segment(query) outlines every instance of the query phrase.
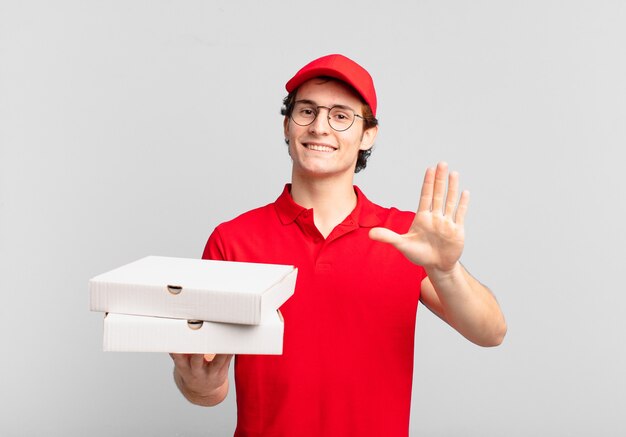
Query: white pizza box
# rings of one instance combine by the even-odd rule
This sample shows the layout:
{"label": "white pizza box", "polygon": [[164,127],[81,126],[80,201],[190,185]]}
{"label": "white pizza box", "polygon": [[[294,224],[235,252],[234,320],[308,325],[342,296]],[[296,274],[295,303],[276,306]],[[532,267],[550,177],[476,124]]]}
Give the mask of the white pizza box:
{"label": "white pizza box", "polygon": [[204,354],[255,354],[278,355],[282,354],[284,326],[282,315],[276,310],[271,317],[266,318],[261,325],[248,325],[200,321],[108,313],[104,319],[104,327],[103,350],[108,351],[143,352],[193,353]]}
{"label": "white pizza box", "polygon": [[285,265],[234,262],[153,256],[149,256],[95,277],[89,281],[90,309],[96,311],[125,314],[211,321],[257,325],[267,317],[274,318],[276,310],[294,293],[297,271],[296,267]]}

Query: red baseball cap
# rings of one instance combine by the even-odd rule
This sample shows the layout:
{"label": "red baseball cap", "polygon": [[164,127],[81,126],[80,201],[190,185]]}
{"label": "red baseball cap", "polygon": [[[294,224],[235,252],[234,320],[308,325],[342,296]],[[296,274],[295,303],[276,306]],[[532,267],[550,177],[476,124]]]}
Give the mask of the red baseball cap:
{"label": "red baseball cap", "polygon": [[316,77],[326,76],[341,80],[353,87],[370,107],[374,116],[376,116],[377,103],[377,99],[373,81],[369,73],[365,69],[355,62],[345,56],[338,54],[330,54],[314,60],[303,67],[286,83],[286,89],[289,93],[296,89],[306,81]]}

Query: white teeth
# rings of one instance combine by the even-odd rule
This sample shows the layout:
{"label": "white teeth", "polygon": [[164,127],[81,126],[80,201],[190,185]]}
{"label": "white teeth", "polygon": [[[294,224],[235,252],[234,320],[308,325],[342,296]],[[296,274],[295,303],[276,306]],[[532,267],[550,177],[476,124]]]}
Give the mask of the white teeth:
{"label": "white teeth", "polygon": [[323,152],[331,152],[335,150],[333,147],[323,145],[313,144],[306,144],[306,147],[311,150]]}

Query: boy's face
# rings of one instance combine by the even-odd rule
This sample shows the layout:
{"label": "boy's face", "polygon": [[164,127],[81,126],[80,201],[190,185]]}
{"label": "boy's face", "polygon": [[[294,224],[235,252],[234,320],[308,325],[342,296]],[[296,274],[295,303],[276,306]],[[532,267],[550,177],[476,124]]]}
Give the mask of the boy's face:
{"label": "boy's face", "polygon": [[[294,175],[313,178],[343,174],[353,176],[359,150],[366,150],[372,147],[378,128],[372,128],[364,131],[362,119],[357,117],[351,127],[345,131],[339,132],[332,129],[328,122],[328,109],[319,108],[317,117],[309,126],[301,126],[297,124],[290,118],[286,117],[284,121],[284,128],[285,138],[289,140],[289,153],[293,161],[293,171]],[[306,101],[313,107],[322,106],[328,108],[339,105],[352,109],[355,114],[362,116],[362,104],[360,98],[350,87],[339,81],[314,78],[302,84],[297,91],[296,103]]]}

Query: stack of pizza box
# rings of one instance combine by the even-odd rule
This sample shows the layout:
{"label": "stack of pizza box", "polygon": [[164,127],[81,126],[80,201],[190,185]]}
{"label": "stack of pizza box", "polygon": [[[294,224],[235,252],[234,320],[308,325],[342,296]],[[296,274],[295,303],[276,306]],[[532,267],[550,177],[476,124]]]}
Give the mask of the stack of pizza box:
{"label": "stack of pizza box", "polygon": [[124,351],[217,354],[282,354],[284,324],[279,308],[293,294],[298,270],[294,266],[149,256],[94,277],[89,282],[90,310],[105,313],[103,349],[107,351]]}

